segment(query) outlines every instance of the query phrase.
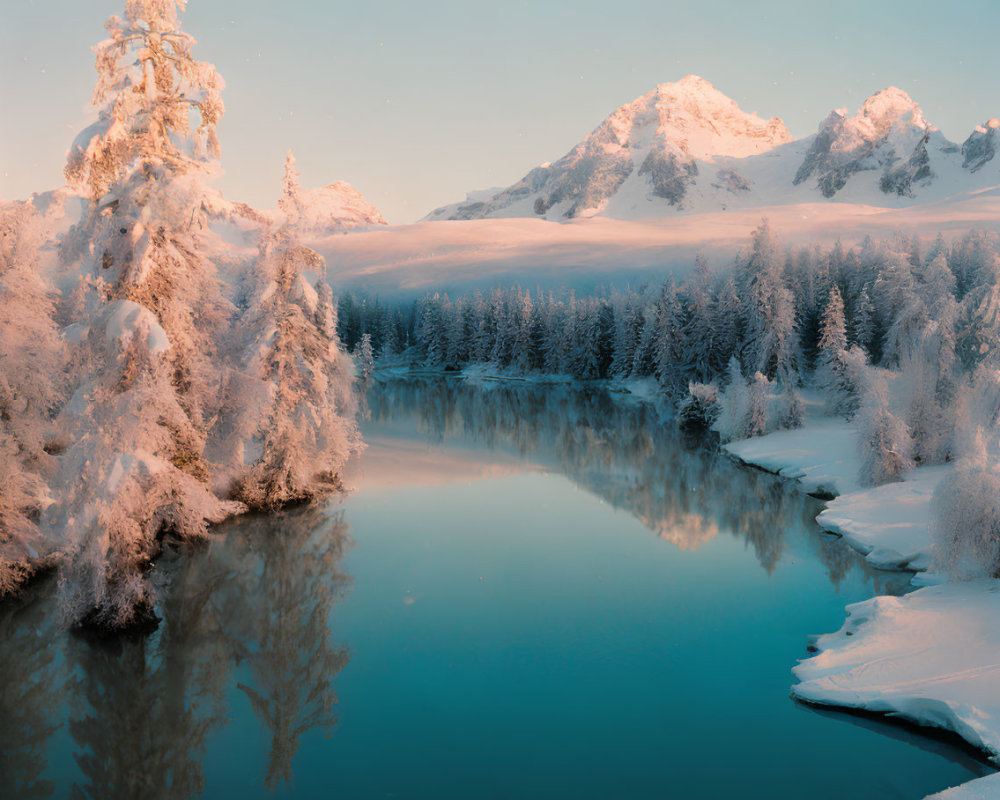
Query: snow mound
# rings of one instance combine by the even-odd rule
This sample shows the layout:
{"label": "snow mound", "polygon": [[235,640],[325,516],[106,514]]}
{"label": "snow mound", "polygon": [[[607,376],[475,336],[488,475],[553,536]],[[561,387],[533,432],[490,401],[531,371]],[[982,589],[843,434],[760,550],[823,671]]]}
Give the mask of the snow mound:
{"label": "snow mound", "polygon": [[920,467],[908,473],[903,482],[886,484],[872,489],[844,494],[831,501],[816,520],[824,529],[843,536],[846,541],[865,555],[866,559],[876,568],[926,571],[932,564],[931,501],[935,490],[952,468],[948,466]]}
{"label": "snow mound", "polygon": [[782,476],[800,481],[805,491],[812,494],[835,496],[858,490],[857,476],[860,468],[854,427],[840,418],[809,418],[803,428],[792,430],[781,430],[759,437],[730,443],[724,446],[728,452],[742,462]]}
{"label": "snow mound", "polygon": [[849,615],[840,631],[817,638],[818,654],[799,663],[792,672],[802,681],[791,689],[794,697],[811,703],[852,708],[890,715],[921,725],[953,731],[970,744],[993,756],[1000,755],[1000,604],[1000,580],[983,580],[928,587],[902,597],[879,597],[847,607]]}
{"label": "snow mound", "polygon": [[110,304],[105,327],[106,340],[109,345],[117,341],[125,349],[137,336],[151,355],[157,355],[170,349],[170,342],[165,331],[151,312],[134,301],[120,300]]}
{"label": "snow mound", "polygon": [[317,189],[300,189],[299,197],[302,202],[300,224],[306,230],[333,233],[345,233],[353,229],[387,224],[379,210],[364,198],[362,193],[346,182],[340,181]]}
{"label": "snow mound", "polygon": [[929,797],[925,800],[994,800],[1000,796],[1000,772],[947,790]]}

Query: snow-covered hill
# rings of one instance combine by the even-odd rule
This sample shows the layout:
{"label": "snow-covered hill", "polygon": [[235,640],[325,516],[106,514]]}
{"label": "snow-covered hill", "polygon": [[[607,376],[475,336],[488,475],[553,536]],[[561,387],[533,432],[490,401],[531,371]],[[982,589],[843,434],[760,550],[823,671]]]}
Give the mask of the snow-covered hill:
{"label": "snow-covered hill", "polygon": [[926,120],[919,106],[902,90],[891,86],[870,97],[853,117],[843,108],[830,113],[814,135],[794,141],[780,118],[764,119],[746,112],[704,79],[689,75],[678,82],[662,84],[653,91],[618,109],[562,159],[533,169],[517,183],[505,189],[473,193],[466,200],[431,212],[427,220],[463,220],[496,217],[543,217],[554,221],[595,215],[624,219],[819,202],[843,202],[898,209],[1000,185],[1000,159],[994,159],[999,122],[994,119],[977,128],[961,146],[948,140]]}

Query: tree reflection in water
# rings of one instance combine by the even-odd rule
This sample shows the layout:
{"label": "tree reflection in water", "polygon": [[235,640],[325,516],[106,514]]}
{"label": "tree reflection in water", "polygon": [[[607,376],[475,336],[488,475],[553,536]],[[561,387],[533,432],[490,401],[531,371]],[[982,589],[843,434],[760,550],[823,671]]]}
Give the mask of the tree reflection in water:
{"label": "tree reflection in water", "polygon": [[[169,550],[155,569],[161,624],[150,636],[101,643],[70,636],[63,657],[51,582],[35,588],[32,601],[0,608],[0,797],[24,799],[67,794],[46,773],[47,752],[67,707],[78,772],[70,795],[77,798],[184,798],[196,796],[205,788],[204,756],[212,735],[226,724],[233,697],[243,696],[270,738],[269,757],[260,777],[268,790],[291,780],[297,746],[309,730],[330,730],[336,723],[334,681],[349,659],[347,647],[335,641],[329,616],[349,583],[340,566],[349,539],[343,515],[334,510],[309,507],[274,516],[245,518],[228,524],[207,543]],[[460,380],[429,378],[376,380],[368,392],[372,430],[411,420],[430,441],[506,451],[561,471],[586,490],[636,517],[658,536],[682,549],[693,550],[724,533],[741,538],[767,572],[774,571],[797,534],[820,559],[833,586],[859,570],[879,594],[904,587],[907,577],[875,572],[839,539],[820,533],[813,522],[820,506],[785,480],[737,465],[708,440],[682,434],[664,412],[599,387],[475,384]]]}
{"label": "tree reflection in water", "polygon": [[[291,764],[300,737],[312,727],[329,728],[335,723],[333,680],[349,659],[346,649],[333,642],[328,616],[345,582],[337,567],[347,536],[342,516],[327,516],[322,509],[307,508],[277,516],[254,518],[230,525],[206,546],[187,548],[160,565],[161,625],[152,636],[106,642],[74,641],[72,652],[80,677],[74,691],[76,706],[70,725],[84,781],[74,786],[74,796],[92,798],[187,798],[199,795],[204,786],[203,756],[209,736],[226,722],[226,692],[234,683],[249,698],[253,711],[272,736],[265,784],[269,789],[291,778]],[[238,682],[236,668],[247,678]]]}
{"label": "tree reflection in water", "polygon": [[43,776],[46,766],[45,750],[51,737],[59,727],[58,718],[59,705],[64,701],[65,666],[54,643],[58,638],[58,626],[52,610],[54,581],[44,581],[33,587],[34,591],[27,600],[10,602],[0,607],[0,797],[12,800],[28,800],[53,796],[56,788],[54,783]]}
{"label": "tree reflection in water", "polygon": [[828,577],[836,588],[853,569],[864,573],[878,593],[899,593],[908,585],[906,577],[873,570],[839,538],[820,533],[814,521],[821,508],[820,502],[803,495],[791,482],[738,464],[719,449],[713,437],[681,432],[666,410],[608,390],[604,385],[541,385],[524,382],[473,382],[455,378],[393,378],[376,380],[367,395],[373,426],[415,416],[420,430],[436,445],[460,439],[554,465],[583,488],[636,517],[654,533],[683,550],[694,550],[724,531],[743,539],[769,574],[778,566],[793,532],[809,531],[804,538],[825,566]]}

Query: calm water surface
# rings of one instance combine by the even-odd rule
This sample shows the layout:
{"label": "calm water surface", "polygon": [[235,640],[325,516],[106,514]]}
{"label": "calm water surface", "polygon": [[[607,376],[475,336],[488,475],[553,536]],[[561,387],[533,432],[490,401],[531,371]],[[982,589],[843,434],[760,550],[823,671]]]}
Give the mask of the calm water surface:
{"label": "calm water surface", "polygon": [[205,798],[916,798],[991,771],[957,744],[870,719],[811,709],[789,700],[790,668],[805,655],[809,635],[839,628],[847,603],[905,589],[908,576],[874,572],[839,541],[814,526],[818,503],[766,474],[736,466],[703,443],[682,437],[658,412],[602,390],[481,385],[431,378],[382,380],[369,391],[368,451],[351,477],[358,491],[330,507],[234,522],[209,545],[167,555],[156,569],[163,622],[151,637],[97,645],[57,629],[55,586],[42,584],[25,605],[0,607],[0,797]]}

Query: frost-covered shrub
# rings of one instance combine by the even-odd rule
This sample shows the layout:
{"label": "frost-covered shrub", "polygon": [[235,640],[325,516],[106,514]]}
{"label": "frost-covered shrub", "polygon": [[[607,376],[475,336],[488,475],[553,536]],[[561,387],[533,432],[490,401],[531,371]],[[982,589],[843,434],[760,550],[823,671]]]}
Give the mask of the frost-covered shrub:
{"label": "frost-covered shrub", "polygon": [[798,429],[804,425],[805,417],[805,407],[800,396],[793,387],[788,385],[778,400],[778,406],[774,415],[778,429]]}
{"label": "frost-covered shrub", "polygon": [[764,435],[768,431],[769,413],[769,403],[773,387],[773,383],[760,372],[756,372],[747,389],[749,401],[742,427],[743,438],[750,438]]}
{"label": "frost-covered shrub", "polygon": [[958,463],[936,490],[932,502],[933,514],[932,533],[935,545],[935,569],[963,578],[983,576],[1000,577],[1000,463],[988,458],[984,443],[980,437],[973,452]]}
{"label": "frost-covered shrub", "polygon": [[732,441],[764,435],[768,429],[773,388],[774,384],[758,371],[749,383],[743,378],[738,360],[734,356],[730,361],[728,370],[729,382],[719,399],[720,412],[714,426],[723,441]]}
{"label": "frost-covered shrub", "polygon": [[727,370],[727,384],[719,395],[719,413],[713,428],[719,433],[721,439],[725,442],[746,438],[744,433],[746,416],[750,407],[750,395],[738,360],[734,355],[729,362]]}
{"label": "frost-covered shrub", "polygon": [[870,487],[899,480],[904,472],[913,467],[912,455],[912,441],[907,424],[891,413],[889,406],[889,394],[887,382],[883,377],[875,377],[870,380],[866,395],[857,418],[859,425],[858,443],[861,462],[858,482],[863,486]]}
{"label": "frost-covered shrub", "polygon": [[689,393],[679,405],[677,411],[678,424],[684,427],[700,428],[710,428],[719,416],[719,404],[718,389],[714,383],[705,384],[692,382],[689,386]]}

